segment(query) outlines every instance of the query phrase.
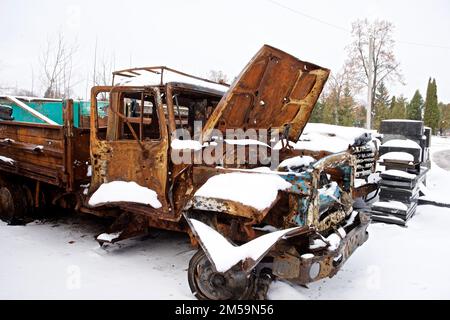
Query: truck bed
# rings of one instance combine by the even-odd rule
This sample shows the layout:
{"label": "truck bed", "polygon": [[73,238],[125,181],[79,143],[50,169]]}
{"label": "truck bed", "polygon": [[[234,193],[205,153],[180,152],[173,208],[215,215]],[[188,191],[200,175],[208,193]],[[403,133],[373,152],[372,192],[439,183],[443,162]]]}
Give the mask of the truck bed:
{"label": "truck bed", "polygon": [[7,121],[0,121],[0,160],[0,170],[19,175],[64,188],[68,191],[72,191],[88,181],[87,172],[89,163],[89,128],[75,128],[73,124],[73,102],[69,99],[64,105],[64,120],[63,125],[52,125],[27,122]]}

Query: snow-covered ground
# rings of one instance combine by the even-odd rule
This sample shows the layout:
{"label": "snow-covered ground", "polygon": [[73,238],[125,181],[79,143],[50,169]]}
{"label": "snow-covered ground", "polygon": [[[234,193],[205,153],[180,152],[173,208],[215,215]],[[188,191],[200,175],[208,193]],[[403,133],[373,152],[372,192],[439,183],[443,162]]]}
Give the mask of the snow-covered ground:
{"label": "snow-covered ground", "polygon": [[[195,252],[190,246],[187,236],[178,233],[155,231],[149,236],[125,241],[119,244],[100,248],[93,237],[104,231],[104,224],[96,218],[77,216],[64,216],[56,220],[41,222],[37,221],[25,226],[8,226],[0,221],[0,299],[193,299],[187,281],[187,270],[189,259]],[[419,206],[416,214],[409,222],[407,228],[384,224],[372,224],[369,228],[369,240],[354,253],[335,277],[314,283],[305,288],[279,281],[272,283],[268,297],[273,299],[450,299],[450,209],[430,206]],[[447,184],[450,179],[450,172],[433,165],[426,184],[434,195],[449,201],[450,188]],[[450,150],[450,139],[432,137],[432,153],[437,154],[444,150]]]}

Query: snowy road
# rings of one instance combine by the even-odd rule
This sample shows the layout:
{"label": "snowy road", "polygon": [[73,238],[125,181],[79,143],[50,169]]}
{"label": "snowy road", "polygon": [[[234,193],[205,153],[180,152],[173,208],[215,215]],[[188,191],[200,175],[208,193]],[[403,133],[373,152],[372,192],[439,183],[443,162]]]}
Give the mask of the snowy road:
{"label": "snowy road", "polygon": [[443,150],[441,151],[435,152],[433,155],[433,159],[436,164],[440,167],[446,170],[450,171],[450,150]]}
{"label": "snowy road", "polygon": [[[0,221],[0,299],[177,299],[193,299],[188,286],[186,271],[190,257],[194,254],[187,237],[182,234],[158,231],[150,237],[128,240],[119,245],[110,246],[105,249],[100,248],[94,239],[94,235],[102,232],[104,227],[101,221],[88,217],[62,217],[57,221],[35,222],[25,226],[8,226]],[[357,250],[335,277],[314,283],[305,288],[282,282],[274,282],[269,291],[269,299],[446,299],[450,299],[450,275],[448,271],[450,263],[450,209],[430,206],[419,206],[418,211],[406,228],[383,224],[374,224],[369,227],[369,241]],[[430,191],[442,198],[450,195],[449,187],[450,173],[434,165],[429,175],[427,185]],[[441,149],[450,149],[450,142],[441,139],[433,155],[433,160]]]}

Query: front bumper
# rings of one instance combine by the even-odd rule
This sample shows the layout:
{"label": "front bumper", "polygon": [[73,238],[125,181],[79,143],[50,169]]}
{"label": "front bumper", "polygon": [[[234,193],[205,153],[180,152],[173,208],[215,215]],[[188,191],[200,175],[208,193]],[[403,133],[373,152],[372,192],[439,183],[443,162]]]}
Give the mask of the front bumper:
{"label": "front bumper", "polygon": [[275,257],[273,265],[273,274],[278,277],[288,280],[295,283],[304,285],[327,277],[333,277],[339,270],[346,261],[358,247],[362,245],[368,238],[367,228],[370,222],[369,216],[364,213],[359,213],[360,223],[347,233],[336,249],[331,251],[326,248],[318,253],[302,255],[300,258],[292,255],[283,255]]}

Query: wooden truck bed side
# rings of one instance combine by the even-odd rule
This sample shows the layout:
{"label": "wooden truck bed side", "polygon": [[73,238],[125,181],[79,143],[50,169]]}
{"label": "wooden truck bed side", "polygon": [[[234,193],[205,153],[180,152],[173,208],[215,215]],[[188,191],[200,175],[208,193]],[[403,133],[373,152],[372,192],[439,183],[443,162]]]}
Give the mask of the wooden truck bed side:
{"label": "wooden truck bed side", "polygon": [[89,157],[89,129],[75,128],[73,124],[73,100],[68,100],[63,103],[64,126],[10,121],[0,121],[0,156],[4,159],[0,161],[0,170],[19,175],[63,188],[67,191],[72,191],[79,188],[79,184],[86,183],[89,179],[87,172]]}

